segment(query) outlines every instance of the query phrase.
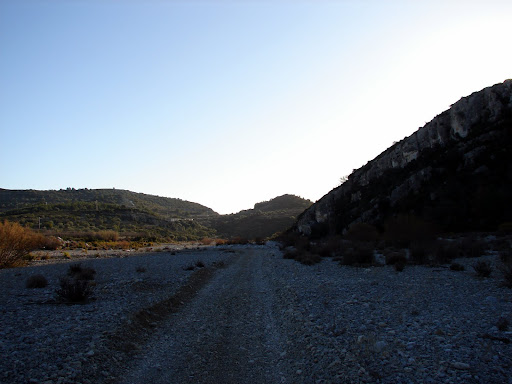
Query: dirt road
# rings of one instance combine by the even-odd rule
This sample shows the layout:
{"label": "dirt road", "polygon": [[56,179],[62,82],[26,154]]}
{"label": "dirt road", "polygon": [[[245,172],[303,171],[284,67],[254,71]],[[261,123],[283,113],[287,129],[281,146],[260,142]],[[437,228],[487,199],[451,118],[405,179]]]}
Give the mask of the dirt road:
{"label": "dirt road", "polygon": [[290,339],[293,328],[283,311],[283,291],[279,280],[275,275],[278,260],[270,255],[273,251],[268,248],[264,250],[249,249],[242,252],[228,268],[219,270],[207,286],[202,289],[194,300],[170,317],[162,326],[145,350],[144,354],[119,381],[125,384],[146,382],[155,384],[160,383],[277,383],[292,382],[287,378],[298,373],[287,363],[290,359],[290,348],[294,346]]}

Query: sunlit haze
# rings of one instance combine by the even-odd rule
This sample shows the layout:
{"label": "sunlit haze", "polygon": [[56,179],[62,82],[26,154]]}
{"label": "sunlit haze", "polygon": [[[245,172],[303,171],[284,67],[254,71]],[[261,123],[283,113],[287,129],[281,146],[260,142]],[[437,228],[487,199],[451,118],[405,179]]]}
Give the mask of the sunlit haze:
{"label": "sunlit haze", "polygon": [[203,204],[222,214],[252,208],[255,203],[288,193],[316,201],[339,184],[340,177],[350,174],[394,143],[408,136],[462,97],[512,77],[512,52],[510,48],[512,5],[511,1],[182,1],[146,1],[2,0],[0,4],[0,189],[116,188],[187,200]]}

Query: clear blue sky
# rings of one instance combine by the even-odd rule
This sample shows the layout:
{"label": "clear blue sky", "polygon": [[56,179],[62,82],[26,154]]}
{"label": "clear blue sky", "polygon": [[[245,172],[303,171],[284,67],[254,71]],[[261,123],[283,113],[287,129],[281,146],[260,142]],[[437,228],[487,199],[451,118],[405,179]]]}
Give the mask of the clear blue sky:
{"label": "clear blue sky", "polygon": [[188,200],[203,204],[223,214],[250,208],[257,202],[290,192],[315,201],[339,184],[339,178],[361,166],[397,141],[409,135],[462,97],[512,77],[512,52],[510,48],[512,5],[510,1],[308,1],[188,1],[0,0],[0,188],[16,189],[115,188]]}

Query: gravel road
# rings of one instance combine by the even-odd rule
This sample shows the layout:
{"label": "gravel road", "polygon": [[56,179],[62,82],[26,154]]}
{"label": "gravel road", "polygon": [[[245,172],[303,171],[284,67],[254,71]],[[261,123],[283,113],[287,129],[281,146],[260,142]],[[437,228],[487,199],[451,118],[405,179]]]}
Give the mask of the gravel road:
{"label": "gravel road", "polygon": [[[466,266],[466,271],[456,272],[446,267],[407,266],[401,274],[388,266],[365,268],[341,267],[329,258],[311,267],[284,258],[275,246],[239,246],[188,251],[173,255],[162,253],[116,259],[86,261],[97,270],[96,300],[79,306],[58,305],[51,302],[52,289],[28,290],[22,284],[34,272],[43,272],[52,281],[67,268],[63,264],[0,271],[0,282],[5,293],[0,299],[1,310],[0,355],[0,383],[75,383],[265,383],[512,383],[512,289],[500,286],[501,277],[496,268],[497,256],[486,256],[495,266],[490,278],[477,278],[471,267],[475,259],[457,260]],[[205,268],[185,271],[198,260],[204,262]],[[146,273],[136,272],[137,266],[145,266]]]}

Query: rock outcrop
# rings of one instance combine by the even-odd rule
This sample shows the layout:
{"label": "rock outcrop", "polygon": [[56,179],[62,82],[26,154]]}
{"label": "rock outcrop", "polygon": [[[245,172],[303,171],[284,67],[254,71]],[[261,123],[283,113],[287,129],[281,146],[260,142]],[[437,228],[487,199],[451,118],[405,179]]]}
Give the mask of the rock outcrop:
{"label": "rock outcrop", "polygon": [[512,120],[512,79],[484,89],[460,100],[410,136],[395,144],[349,176],[347,181],[327,194],[302,214],[293,229],[307,236],[320,236],[342,232],[353,223],[362,221],[380,225],[390,216],[401,213],[414,214],[434,222],[444,230],[457,230],[454,220],[437,223],[445,215],[453,215],[464,209],[471,210],[468,226],[497,225],[494,221],[509,219],[510,208],[501,209],[501,214],[491,219],[478,217],[482,210],[477,204],[490,204],[483,198],[492,198],[494,204],[499,204],[488,189],[493,187],[500,196],[509,192],[512,176],[510,164]]}

